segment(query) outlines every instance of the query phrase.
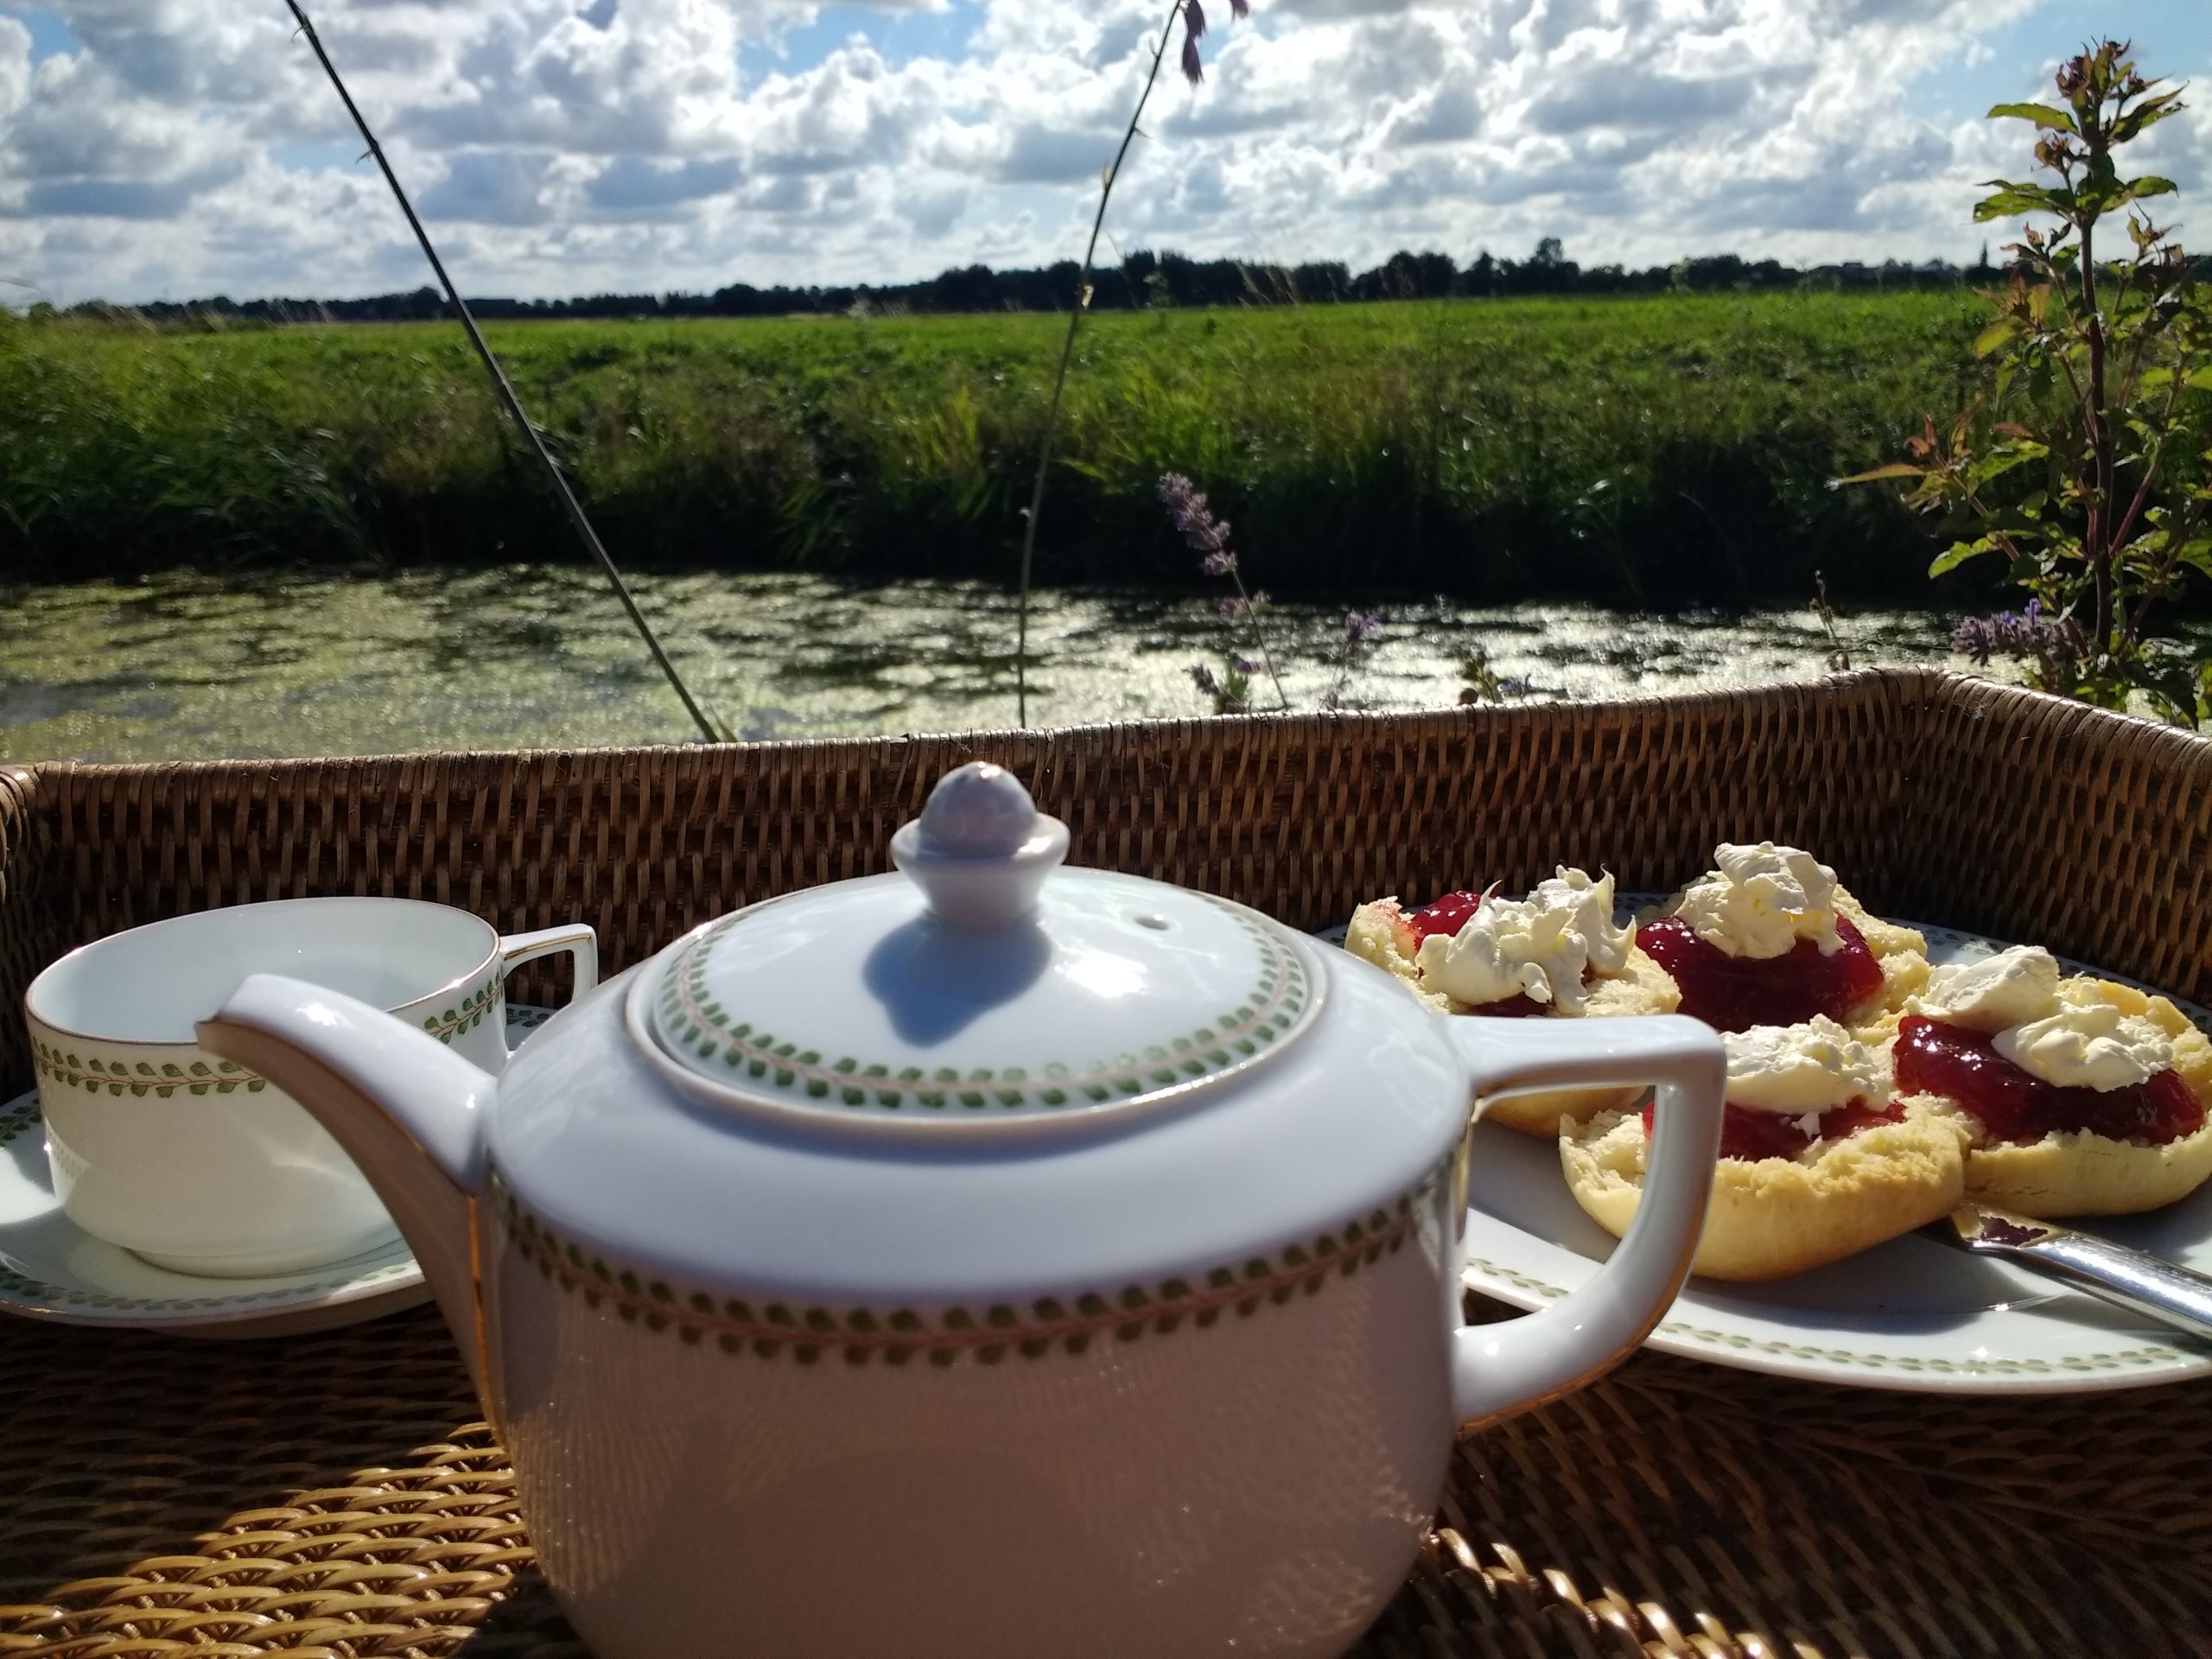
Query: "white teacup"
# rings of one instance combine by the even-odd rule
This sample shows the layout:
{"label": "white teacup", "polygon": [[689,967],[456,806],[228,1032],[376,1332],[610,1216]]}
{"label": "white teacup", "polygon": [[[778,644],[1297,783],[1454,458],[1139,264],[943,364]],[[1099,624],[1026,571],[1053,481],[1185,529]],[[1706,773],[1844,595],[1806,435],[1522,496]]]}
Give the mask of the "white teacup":
{"label": "white teacup", "polygon": [[435,1036],[482,1069],[497,1073],[506,1062],[505,979],[516,964],[556,951],[574,952],[578,994],[597,983],[596,935],[581,925],[505,937],[475,915],[444,906],[397,898],[331,898],[272,901],[205,912],[132,929],[76,950],[44,969],[26,990],[25,1004],[54,1189],[67,1216],[84,1231],[175,1271],[228,1278],[296,1272],[361,1253],[394,1237],[394,1224],[353,1163],[315,1118],[264,1079],[198,1046],[193,1030],[248,975],[280,972],[368,1002]]}

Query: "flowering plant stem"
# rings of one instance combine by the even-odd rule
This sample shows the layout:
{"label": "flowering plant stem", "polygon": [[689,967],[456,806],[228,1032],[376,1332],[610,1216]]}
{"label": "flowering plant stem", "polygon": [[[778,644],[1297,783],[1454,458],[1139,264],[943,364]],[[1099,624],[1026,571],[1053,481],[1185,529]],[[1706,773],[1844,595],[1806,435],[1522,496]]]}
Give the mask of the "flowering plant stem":
{"label": "flowering plant stem", "polygon": [[1063,397],[1080,323],[1088,306],[1095,255],[1113,191],[1156,82],[1175,24],[1184,13],[1185,0],[1171,0],[1144,85],[1114,159],[1103,175],[1100,198],[1072,300],[1070,319],[1053,385],[1024,533],[1020,562],[1016,668],[1019,726],[1027,728],[1027,633],[1034,550]]}
{"label": "flowering plant stem", "polygon": [[541,464],[577,534],[601,568],[632,622],[681,702],[707,741],[731,741],[732,734],[712,720],[688,690],[641,611],[556,461],[552,458],[454,286],[374,135],[349,92],[298,0],[287,0],[288,6],[375,160],[483,365],[504,407]]}
{"label": "flowering plant stem", "polygon": [[[1857,476],[1912,480],[1905,505],[1947,518],[1957,537],[1929,566],[1932,577],[1989,555],[2004,560],[2007,580],[2031,594],[2025,612],[1963,622],[1954,643],[1982,662],[1999,653],[2033,661],[2042,689],[2119,709],[2139,697],[2154,712],[2193,727],[2212,721],[2212,655],[2152,635],[2153,607],[2181,597],[2190,571],[2212,578],[2212,292],[2196,277],[2171,229],[2157,226],[2140,203],[2177,191],[2163,176],[2121,177],[2118,153],[2151,126],[2181,111],[2177,90],[2138,74],[2125,41],[2102,41],[2065,61],[2055,79],[2060,104],[2000,104],[1990,115],[2033,124],[2035,159],[2058,183],[1993,180],[1976,220],[2045,214],[2056,226],[2024,228],[2007,291],[1992,296],[1995,313],[1974,349],[1996,364],[1993,407],[1972,403],[1944,432],[1930,418],[1906,447],[1911,459]],[[2118,258],[2100,252],[2096,232],[2117,218],[2131,247]]]}
{"label": "flowering plant stem", "polygon": [[1259,619],[1265,602],[1264,594],[1257,604],[1243,585],[1239,569],[1232,566],[1229,572],[1236,584],[1240,601],[1239,613],[1250,629],[1253,642],[1277,692],[1281,708],[1287,712],[1291,709]]}

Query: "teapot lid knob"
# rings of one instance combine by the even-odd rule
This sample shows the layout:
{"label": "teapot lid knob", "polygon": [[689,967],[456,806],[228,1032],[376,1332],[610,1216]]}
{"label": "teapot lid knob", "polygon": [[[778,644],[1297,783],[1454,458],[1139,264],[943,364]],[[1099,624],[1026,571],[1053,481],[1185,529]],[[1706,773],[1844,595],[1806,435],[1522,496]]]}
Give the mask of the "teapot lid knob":
{"label": "teapot lid knob", "polygon": [[931,912],[940,920],[967,926],[994,926],[1019,919],[1034,911],[1043,881],[1065,859],[1071,836],[1064,822],[1038,811],[1026,787],[1007,770],[990,762],[969,762],[943,777],[933,789],[920,817],[902,826],[893,836],[890,853],[897,868],[924,889]]}

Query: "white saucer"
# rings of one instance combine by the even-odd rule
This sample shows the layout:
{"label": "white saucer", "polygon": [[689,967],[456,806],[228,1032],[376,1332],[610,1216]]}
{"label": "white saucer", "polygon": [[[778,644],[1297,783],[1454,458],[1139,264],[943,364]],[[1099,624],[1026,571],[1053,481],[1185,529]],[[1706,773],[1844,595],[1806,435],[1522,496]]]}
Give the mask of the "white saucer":
{"label": "white saucer", "polygon": [[[245,1338],[300,1334],[356,1323],[419,1305],[430,1298],[423,1274],[403,1240],[341,1262],[287,1275],[219,1280],[168,1271],[85,1233],[65,1216],[54,1195],[37,1096],[34,1091],[0,1107],[0,1312],[56,1323],[149,1330],[206,1338]],[[546,1009],[515,1006],[508,1010],[508,1040],[518,1044],[550,1016]]]}
{"label": "white saucer", "polygon": [[[2045,1277],[1909,1235],[1812,1272],[1757,1285],[1692,1279],[1646,1343],[1661,1352],[1804,1380],[1906,1390],[1974,1394],[2061,1394],[2126,1388],[2212,1376],[2212,1342],[2200,1342]],[[1464,1283],[1478,1294],[1531,1311],[1579,1288],[1609,1255],[1615,1242],[1583,1212],[1566,1185],[1554,1146],[1488,1122],[1476,1127]],[[2212,1184],[2166,1209],[2142,1216],[2084,1219],[2081,1227],[2212,1274]],[[1970,960],[2003,948],[2002,942],[1945,927],[1908,922],[1924,934],[1931,963]],[[2212,1012],[2174,998],[2183,1013],[2212,1034]],[[2137,982],[2062,957],[2063,967],[2127,983]],[[1620,921],[1656,895],[1621,894]],[[1341,944],[1344,930],[1337,926],[1319,935]]]}

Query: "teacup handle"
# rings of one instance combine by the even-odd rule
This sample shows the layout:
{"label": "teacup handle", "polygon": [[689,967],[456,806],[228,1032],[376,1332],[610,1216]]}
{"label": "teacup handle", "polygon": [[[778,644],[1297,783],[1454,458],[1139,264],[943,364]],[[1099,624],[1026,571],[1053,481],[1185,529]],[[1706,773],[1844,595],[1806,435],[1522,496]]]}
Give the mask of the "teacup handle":
{"label": "teacup handle", "polygon": [[1625,1237],[1592,1278],[1560,1301],[1514,1320],[1458,1328],[1452,1350],[1453,1406],[1462,1426],[1475,1427],[1548,1402],[1592,1380],[1636,1348],[1661,1319],[1689,1272],[1705,1218],[1723,1116],[1726,1061],[1719,1035],[1702,1022],[1678,1014],[1553,1021],[1460,1018],[1449,1020],[1452,1035],[1471,1073],[1477,1102],[1507,1095],[1597,1085],[1656,1084],[1658,1091],[1643,1194]]}
{"label": "teacup handle", "polygon": [[564,951],[571,953],[575,960],[575,982],[572,1001],[594,988],[598,982],[598,961],[595,931],[590,925],[575,924],[503,937],[501,945],[505,974],[511,974],[519,965],[543,957]]}

